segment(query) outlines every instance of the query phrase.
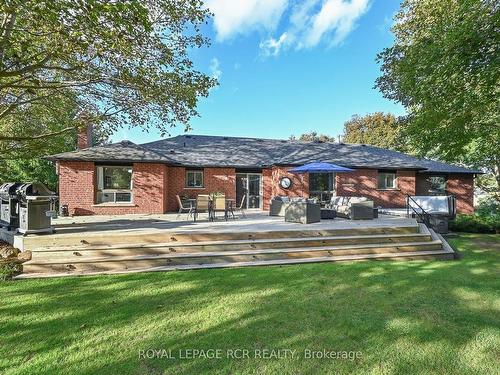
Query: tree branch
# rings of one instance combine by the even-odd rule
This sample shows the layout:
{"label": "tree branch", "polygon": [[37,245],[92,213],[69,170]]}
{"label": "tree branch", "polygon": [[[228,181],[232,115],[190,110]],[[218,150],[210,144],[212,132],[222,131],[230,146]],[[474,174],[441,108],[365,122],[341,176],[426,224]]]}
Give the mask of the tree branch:
{"label": "tree branch", "polygon": [[72,130],[76,130],[78,128],[75,126],[71,126],[55,132],[47,133],[35,136],[28,137],[18,136],[6,136],[0,135],[0,141],[16,141],[20,142],[25,141],[29,141],[46,138],[54,136],[59,135]]}
{"label": "tree branch", "polygon": [[18,70],[12,71],[0,71],[0,77],[13,77],[22,75],[40,68],[44,66],[44,64],[48,62],[50,55],[48,55],[45,57],[40,61],[31,65],[26,66],[23,68]]}

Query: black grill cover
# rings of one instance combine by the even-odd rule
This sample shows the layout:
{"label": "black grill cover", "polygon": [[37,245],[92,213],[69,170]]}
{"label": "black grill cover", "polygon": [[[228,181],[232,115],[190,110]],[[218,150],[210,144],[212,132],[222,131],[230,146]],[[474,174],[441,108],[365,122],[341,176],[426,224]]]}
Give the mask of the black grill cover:
{"label": "black grill cover", "polygon": [[21,185],[16,189],[17,194],[21,196],[22,198],[29,197],[43,196],[44,197],[54,197],[57,195],[48,189],[44,184],[38,183],[26,183]]}
{"label": "black grill cover", "polygon": [[23,184],[19,183],[16,183],[8,182],[10,183],[5,183],[0,186],[0,198],[4,200],[7,200],[12,197],[15,197],[17,189]]}

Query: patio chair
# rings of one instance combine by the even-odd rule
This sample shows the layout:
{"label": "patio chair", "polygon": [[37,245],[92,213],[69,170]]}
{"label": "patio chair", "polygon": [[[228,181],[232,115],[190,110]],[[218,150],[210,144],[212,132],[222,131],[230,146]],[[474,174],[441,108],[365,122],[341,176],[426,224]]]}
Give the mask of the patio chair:
{"label": "patio chair", "polygon": [[180,217],[182,213],[188,213],[188,219],[192,214],[194,209],[193,205],[189,202],[182,202],[182,201],[179,195],[176,195],[176,199],[177,199],[179,205],[179,209],[177,217],[178,218]]}
{"label": "patio chair", "polygon": [[208,195],[198,195],[196,199],[196,205],[194,209],[193,215],[194,221],[196,221],[199,213],[203,213],[204,212],[208,213],[208,220],[212,220],[211,208],[210,199]]}
{"label": "patio chair", "polygon": [[285,210],[285,222],[293,222],[305,224],[320,222],[321,218],[321,208],[320,204],[307,202],[308,201],[297,201],[289,203]]}
{"label": "patio chair", "polygon": [[216,213],[219,212],[224,212],[224,218],[227,222],[228,216],[227,203],[225,195],[218,195],[220,196],[215,196],[213,201],[212,208],[213,218],[216,218]]}
{"label": "patio chair", "polygon": [[243,195],[239,206],[234,207],[234,209],[231,205],[231,213],[233,217],[233,220],[235,217],[234,212],[240,212],[242,217],[245,218],[246,218],[246,216],[244,210],[244,205],[246,202],[246,195]]}

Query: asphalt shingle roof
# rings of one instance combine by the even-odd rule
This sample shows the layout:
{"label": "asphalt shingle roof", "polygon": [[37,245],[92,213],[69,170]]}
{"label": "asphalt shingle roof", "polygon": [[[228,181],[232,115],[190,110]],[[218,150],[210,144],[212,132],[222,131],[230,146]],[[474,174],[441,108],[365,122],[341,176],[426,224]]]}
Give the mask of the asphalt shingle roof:
{"label": "asphalt shingle roof", "polygon": [[412,169],[424,172],[453,173],[482,173],[478,171],[426,159],[419,159],[403,153],[367,145],[334,143],[324,143],[269,139],[195,135],[183,135],[138,145],[127,141],[54,155],[46,158],[50,160],[118,161],[143,162],[162,162],[174,165],[205,167],[216,166],[242,168],[258,168],[274,165],[300,165],[315,161],[324,161],[347,167],[361,168]]}

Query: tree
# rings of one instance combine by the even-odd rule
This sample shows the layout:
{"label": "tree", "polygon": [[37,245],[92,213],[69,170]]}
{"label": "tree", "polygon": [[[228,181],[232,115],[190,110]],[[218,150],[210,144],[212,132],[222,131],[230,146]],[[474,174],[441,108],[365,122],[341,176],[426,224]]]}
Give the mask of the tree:
{"label": "tree", "polygon": [[296,140],[310,142],[335,142],[335,139],[336,140],[334,136],[330,136],[323,134],[319,134],[314,131],[310,131],[312,132],[302,134],[297,138],[293,135],[288,138],[291,140]]}
{"label": "tree", "polygon": [[368,114],[364,116],[353,115],[351,119],[344,123],[344,132],[342,138],[344,142],[349,143],[367,144],[390,149],[402,151],[406,151],[406,147],[402,133],[402,125],[394,115],[389,113],[385,114],[381,112],[377,112],[372,114]]}
{"label": "tree", "polygon": [[479,167],[484,167],[496,177],[497,190],[500,186],[500,111],[499,84],[500,68],[498,34],[500,15],[498,2],[490,0],[405,0],[402,4],[393,29],[395,44],[383,50],[377,58],[381,65],[382,74],[375,83],[385,97],[403,103],[408,113],[408,125],[404,128],[409,141],[421,156],[438,157],[447,162],[460,162]]}
{"label": "tree", "polygon": [[[50,100],[33,103],[22,110],[16,109],[16,113],[0,122],[0,134],[16,134],[18,131],[23,139],[0,139],[0,182],[13,181],[35,181],[44,183],[54,190],[57,184],[57,177],[52,163],[40,158],[43,156],[73,150],[76,146],[76,129],[74,129],[75,119],[78,109],[78,101],[75,94],[70,91],[64,95],[58,96]],[[97,126],[94,132],[94,144],[101,144],[107,141],[107,133]]]}
{"label": "tree", "polygon": [[[187,126],[189,119],[197,114],[196,105],[200,96],[207,96],[210,88],[216,84],[215,80],[195,70],[188,54],[189,50],[208,44],[208,40],[200,34],[200,27],[209,15],[200,0],[155,0],[133,1],[85,0],[5,0],[0,3],[0,124],[34,106],[50,106],[54,101],[62,100],[69,91],[77,97],[78,111],[93,114],[88,121],[100,123],[104,129],[111,131],[123,125],[138,126],[146,130],[154,126],[164,135],[170,127],[180,123]],[[65,129],[47,130],[45,125],[28,123],[8,132],[3,126],[0,140],[26,141],[33,136],[44,138],[83,126],[77,121]],[[29,128],[30,135],[22,134]]]}

